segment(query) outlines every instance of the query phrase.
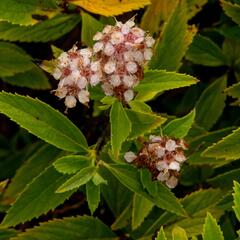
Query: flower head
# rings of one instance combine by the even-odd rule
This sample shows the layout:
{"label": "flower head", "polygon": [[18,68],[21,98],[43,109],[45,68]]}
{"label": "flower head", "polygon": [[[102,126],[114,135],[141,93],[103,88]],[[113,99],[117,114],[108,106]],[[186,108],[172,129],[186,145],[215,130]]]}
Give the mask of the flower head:
{"label": "flower head", "polygon": [[56,67],[53,75],[55,79],[59,80],[58,88],[55,91],[55,95],[61,98],[65,98],[65,104],[67,108],[72,108],[76,106],[77,100],[86,105],[89,101],[89,93],[87,89],[89,84],[94,86],[100,82],[101,74],[100,68],[98,66],[99,63],[92,60],[92,56],[93,54],[91,48],[86,48],[80,50],[75,46],[67,52],[64,52],[58,57]]}
{"label": "flower head", "polygon": [[170,188],[173,188],[177,186],[181,166],[186,159],[184,154],[184,150],[188,147],[187,146],[183,139],[179,140],[174,139],[164,136],[165,137],[155,136],[149,136],[149,141],[145,142],[140,152],[136,155],[132,152],[127,152],[124,157],[128,163],[132,163],[139,167],[147,168],[151,171],[153,178],[164,183],[164,184]]}
{"label": "flower head", "polygon": [[151,59],[152,53],[152,48],[154,43],[154,39],[146,34],[143,30],[135,26],[134,22],[132,19],[124,23],[117,21],[115,26],[106,25],[102,32],[97,32],[93,38],[96,42],[93,47],[93,51],[97,59],[101,64],[103,71],[102,81],[103,83],[102,87],[105,94],[108,95],[115,96],[122,101],[128,102],[132,100],[134,96],[133,87],[136,86],[143,77],[143,69],[147,62]]}

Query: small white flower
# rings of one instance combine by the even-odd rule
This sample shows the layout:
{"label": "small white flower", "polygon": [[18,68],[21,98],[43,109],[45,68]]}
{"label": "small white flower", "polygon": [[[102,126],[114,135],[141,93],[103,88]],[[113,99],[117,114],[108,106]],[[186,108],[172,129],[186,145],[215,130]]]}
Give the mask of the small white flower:
{"label": "small white flower", "polygon": [[135,26],[135,22],[134,22],[133,18],[129,20],[124,24],[126,25],[130,28],[134,27]]}
{"label": "small white flower", "polygon": [[156,154],[158,158],[162,158],[165,154],[165,148],[164,148],[160,146],[158,146],[156,150]]}
{"label": "small white flower", "polygon": [[113,45],[116,45],[122,43],[124,40],[124,35],[120,32],[115,31],[115,33],[114,31],[111,35],[111,39],[110,40]]}
{"label": "small white flower", "polygon": [[80,71],[79,70],[75,70],[71,72],[73,73],[71,74],[73,81],[77,82],[76,81],[81,77]]}
{"label": "small white flower", "polygon": [[137,38],[134,42],[137,44],[139,44],[143,42],[144,41],[144,37],[141,37]]}
{"label": "small white flower", "polygon": [[123,24],[121,28],[121,32],[125,35],[127,35],[129,33],[131,29],[128,25],[129,24]]}
{"label": "small white flower", "polygon": [[171,176],[167,181],[166,179],[166,183],[167,187],[171,188],[171,189],[176,187],[178,183],[178,179],[174,176]]}
{"label": "small white flower", "polygon": [[183,153],[177,153],[175,156],[175,160],[180,163],[184,162],[185,160],[186,162],[186,158]]}
{"label": "small white flower", "polygon": [[141,38],[144,37],[145,33],[143,30],[137,27],[135,27],[131,29],[131,31],[137,38]]}
{"label": "small white flower", "polygon": [[133,76],[130,76],[126,75],[123,77],[123,81],[124,85],[128,88],[131,88],[134,84],[135,83],[134,80],[135,80]]}
{"label": "small white flower", "polygon": [[133,52],[129,51],[128,51],[124,53],[124,60],[127,62],[133,61],[134,57],[134,56]]}
{"label": "small white flower", "polygon": [[153,38],[148,36],[148,37],[145,38],[146,44],[147,47],[150,48],[154,45],[155,41]]}
{"label": "small white flower", "polygon": [[148,48],[144,50],[144,59],[148,61],[151,60],[153,54],[151,49],[149,48]]}
{"label": "small white flower", "polygon": [[111,43],[108,43],[105,45],[104,52],[107,56],[112,56],[115,51],[115,49]]}
{"label": "small white flower", "polygon": [[129,89],[128,90],[124,92],[124,98],[126,102],[130,102],[134,97],[134,93],[133,90]]}
{"label": "small white flower", "polygon": [[94,35],[93,40],[96,41],[102,40],[103,36],[104,35],[100,32],[98,32]]}
{"label": "small white flower", "polygon": [[96,53],[102,50],[103,50],[104,46],[105,45],[101,42],[96,42],[93,46],[93,52]]}
{"label": "small white flower", "polygon": [[162,182],[168,180],[168,179],[170,175],[171,174],[167,171],[162,171],[164,172],[160,172],[157,177],[157,180]]}
{"label": "small white flower", "polygon": [[162,171],[166,169],[168,170],[168,164],[164,161],[160,161],[156,163],[156,167],[158,171]]}
{"label": "small white flower", "polygon": [[116,63],[114,61],[111,61],[107,62],[104,66],[104,72],[108,74],[109,74],[113,73],[116,69]]}
{"label": "small white flower", "polygon": [[55,95],[61,99],[66,97],[67,93],[67,88],[63,87],[62,88],[58,88],[55,92]]}
{"label": "small white flower", "polygon": [[83,66],[86,67],[90,64],[90,59],[88,57],[84,57],[83,60]]}
{"label": "small white flower", "polygon": [[96,62],[91,62],[91,63],[90,67],[92,71],[96,72],[100,70],[100,62],[98,61],[94,61]]}
{"label": "small white flower", "polygon": [[169,169],[171,170],[180,171],[180,164],[178,162],[174,161],[169,164]]}
{"label": "small white flower", "polygon": [[80,102],[84,104],[89,102],[89,92],[86,90],[81,90],[78,94],[78,98],[79,102]]}
{"label": "small white flower", "polygon": [[60,69],[58,68],[57,67],[53,73],[53,77],[57,80],[59,80],[61,77],[62,73]]}
{"label": "small white flower", "polygon": [[159,146],[159,144],[157,143],[150,143],[148,146],[148,151],[151,152],[156,152],[156,151]]}
{"label": "small white flower", "polygon": [[117,87],[121,84],[121,80],[119,75],[112,75],[110,81],[110,83],[113,85],[111,86]]}
{"label": "small white flower", "polygon": [[108,25],[106,25],[103,30],[104,35],[105,34],[107,34],[112,30],[112,26]]}
{"label": "small white flower", "polygon": [[73,96],[66,96],[65,100],[65,104],[67,108],[72,108],[76,106],[77,102],[76,98]]}
{"label": "small white flower", "polygon": [[135,61],[139,63],[140,64],[142,64],[144,60],[144,57],[142,53],[140,52],[142,51],[138,51],[134,52],[133,56]]}
{"label": "small white flower", "polygon": [[69,56],[67,52],[62,52],[58,58],[59,61],[62,62],[68,62],[69,60]]}
{"label": "small white flower", "polygon": [[138,156],[134,155],[136,154],[130,151],[126,153],[125,152],[124,158],[126,161],[126,162],[130,163],[134,161],[137,157]]}
{"label": "small white flower", "polygon": [[102,86],[103,92],[104,90],[105,95],[110,96],[114,95],[113,94],[113,90],[112,86],[108,83],[104,83]]}
{"label": "small white flower", "polygon": [[126,64],[126,68],[128,72],[133,74],[137,72],[138,68],[136,63],[134,62],[129,62]]}
{"label": "small white flower", "polygon": [[100,81],[100,78],[98,74],[93,74],[95,75],[92,75],[90,79],[90,83],[92,86],[96,86]]}
{"label": "small white flower", "polygon": [[90,58],[92,56],[92,52],[89,48],[85,48],[80,50],[80,54],[85,58]]}
{"label": "small white flower", "polygon": [[71,75],[68,76],[62,79],[59,83],[59,87],[61,87],[65,85],[71,85],[75,82],[72,81],[72,79]]}
{"label": "small white flower", "polygon": [[162,141],[162,138],[160,136],[150,135],[149,138],[151,141],[152,142],[158,142]]}
{"label": "small white flower", "polygon": [[81,76],[77,82],[77,86],[81,89],[83,89],[87,86],[88,82],[86,78],[82,76]]}
{"label": "small white flower", "polygon": [[167,151],[174,151],[175,150],[177,146],[175,141],[171,139],[170,139],[168,140],[167,141],[165,147]]}

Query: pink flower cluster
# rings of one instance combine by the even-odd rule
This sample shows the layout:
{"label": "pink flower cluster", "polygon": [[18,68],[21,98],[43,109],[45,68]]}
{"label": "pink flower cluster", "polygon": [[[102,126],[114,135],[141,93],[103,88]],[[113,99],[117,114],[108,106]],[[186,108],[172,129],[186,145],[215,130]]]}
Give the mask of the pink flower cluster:
{"label": "pink flower cluster", "polygon": [[63,52],[56,61],[57,61],[56,67],[53,75],[55,79],[59,80],[58,88],[55,90],[55,94],[60,98],[65,98],[65,104],[68,109],[76,106],[77,100],[86,105],[89,101],[88,85],[95,86],[100,83],[106,96],[116,96],[120,101],[127,102],[131,101],[134,97],[133,87],[136,86],[143,77],[143,69],[152,56],[152,47],[154,43],[154,39],[146,34],[143,30],[135,26],[134,20],[129,20],[124,24],[121,22],[116,22],[115,26],[107,25],[102,32],[97,32],[93,39],[95,42],[93,49],[87,48],[80,50],[75,46],[67,52]]}
{"label": "pink flower cluster", "polygon": [[153,178],[164,183],[167,187],[171,188],[175,188],[178,183],[179,174],[181,166],[186,159],[184,152],[187,148],[187,146],[183,139],[177,140],[169,138],[165,136],[164,137],[156,136],[150,136],[149,141],[144,143],[142,148],[138,154],[132,152],[128,152],[123,156],[128,163],[132,163],[139,167],[143,167],[147,168],[152,172]]}

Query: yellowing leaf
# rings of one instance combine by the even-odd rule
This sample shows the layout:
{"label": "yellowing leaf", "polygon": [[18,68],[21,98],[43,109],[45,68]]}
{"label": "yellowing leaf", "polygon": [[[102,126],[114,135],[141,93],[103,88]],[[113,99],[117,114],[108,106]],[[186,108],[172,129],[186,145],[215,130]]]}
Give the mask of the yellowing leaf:
{"label": "yellowing leaf", "polygon": [[90,12],[106,16],[113,16],[121,14],[125,12],[142,8],[145,6],[150,4],[152,2],[149,0],[69,0],[69,2],[70,2],[81,7]]}

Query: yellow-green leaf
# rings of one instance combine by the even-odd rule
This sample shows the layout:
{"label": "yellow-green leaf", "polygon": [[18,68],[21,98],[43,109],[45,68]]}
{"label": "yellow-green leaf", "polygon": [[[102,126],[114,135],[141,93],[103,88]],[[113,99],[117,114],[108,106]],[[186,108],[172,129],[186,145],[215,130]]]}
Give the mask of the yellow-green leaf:
{"label": "yellow-green leaf", "polygon": [[173,240],[188,240],[187,234],[186,233],[184,229],[180,227],[176,226],[175,226],[172,231],[172,236]]}
{"label": "yellow-green leaf", "polygon": [[203,230],[203,240],[224,240],[223,235],[220,228],[217,223],[217,222],[210,213],[208,213],[206,218]]}
{"label": "yellow-green leaf", "polygon": [[238,219],[240,222],[240,184],[238,182],[234,181],[234,189],[233,187],[234,191],[233,196],[234,200],[234,204],[233,208]]}
{"label": "yellow-green leaf", "polygon": [[131,122],[128,117],[121,103],[117,101],[116,100],[112,106],[110,114],[111,132],[111,142],[112,150],[116,158],[118,155],[121,149],[122,144],[126,139],[129,135],[131,131]]}
{"label": "yellow-green leaf", "polygon": [[157,240],[167,240],[165,236],[165,234],[163,228],[164,227],[161,227],[158,233],[156,238],[154,239]]}
{"label": "yellow-green leaf", "polygon": [[70,2],[81,7],[90,12],[106,16],[113,16],[117,15],[134,10],[136,10],[142,8],[147,5],[151,3],[150,0],[120,0],[122,1],[116,0],[69,0],[69,2]]}

